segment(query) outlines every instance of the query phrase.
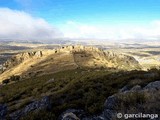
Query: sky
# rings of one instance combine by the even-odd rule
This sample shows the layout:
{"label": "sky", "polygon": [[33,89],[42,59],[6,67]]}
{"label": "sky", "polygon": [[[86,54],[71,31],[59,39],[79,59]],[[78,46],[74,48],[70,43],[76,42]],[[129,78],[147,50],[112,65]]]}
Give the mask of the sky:
{"label": "sky", "polygon": [[151,41],[155,40],[159,41],[160,35],[160,0],[0,0],[0,40],[5,39],[39,40],[53,39],[58,38],[79,39],[79,38],[83,39],[110,40],[120,41],[135,40],[143,41],[147,40]]}

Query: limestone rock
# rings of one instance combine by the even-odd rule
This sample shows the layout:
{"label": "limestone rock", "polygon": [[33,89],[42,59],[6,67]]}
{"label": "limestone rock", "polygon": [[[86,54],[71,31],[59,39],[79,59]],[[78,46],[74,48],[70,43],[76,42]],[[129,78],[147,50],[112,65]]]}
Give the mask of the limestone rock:
{"label": "limestone rock", "polygon": [[107,100],[106,100],[104,105],[105,109],[109,109],[113,110],[117,107],[118,99],[116,96],[113,95],[109,97],[108,96]]}
{"label": "limestone rock", "polygon": [[135,92],[142,90],[141,86],[139,85],[137,85],[133,87],[130,91]]}
{"label": "limestone rock", "polygon": [[69,109],[67,110],[60,115],[59,120],[105,120],[103,116],[104,115],[94,116],[87,116],[87,114],[82,110],[73,109]]}
{"label": "limestone rock", "polygon": [[59,120],[81,120],[81,119],[84,115],[85,114],[83,110],[69,109],[67,110],[60,115]]}
{"label": "limestone rock", "polygon": [[43,53],[42,55],[42,51],[37,51],[36,53],[35,51],[35,56],[38,57],[42,57]]}

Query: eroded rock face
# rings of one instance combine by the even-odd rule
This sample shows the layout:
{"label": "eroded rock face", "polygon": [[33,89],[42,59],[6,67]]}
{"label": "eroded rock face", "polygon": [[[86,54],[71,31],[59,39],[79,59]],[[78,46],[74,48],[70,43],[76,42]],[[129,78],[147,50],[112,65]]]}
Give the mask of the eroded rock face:
{"label": "eroded rock face", "polygon": [[34,55],[37,57],[42,57],[43,56],[42,51],[37,51],[37,53],[36,51]]}
{"label": "eroded rock face", "polygon": [[21,53],[11,57],[11,59],[7,60],[3,65],[3,70],[5,70],[19,64],[28,59],[31,59],[33,57],[42,57],[43,55],[42,51],[38,51],[34,52],[31,52]]}

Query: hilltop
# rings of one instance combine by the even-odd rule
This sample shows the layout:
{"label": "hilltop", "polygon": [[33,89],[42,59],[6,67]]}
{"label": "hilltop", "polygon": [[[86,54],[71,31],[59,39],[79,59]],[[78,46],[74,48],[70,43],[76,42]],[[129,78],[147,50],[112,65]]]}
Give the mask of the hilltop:
{"label": "hilltop", "polygon": [[124,70],[129,70],[140,69],[140,66],[138,62],[133,57],[121,54],[119,54],[109,51],[105,52],[101,49],[95,47],[89,46],[76,45],[74,46],[66,46],[59,48],[50,50],[46,50],[29,52],[20,53],[16,55],[15,55],[4,63],[2,68],[2,72],[0,75],[0,81],[9,78],[14,75],[18,75],[22,77],[23,78],[27,78],[48,74],[55,73],[61,71],[74,69],[85,68],[103,68],[105,69],[110,68],[114,68]]}

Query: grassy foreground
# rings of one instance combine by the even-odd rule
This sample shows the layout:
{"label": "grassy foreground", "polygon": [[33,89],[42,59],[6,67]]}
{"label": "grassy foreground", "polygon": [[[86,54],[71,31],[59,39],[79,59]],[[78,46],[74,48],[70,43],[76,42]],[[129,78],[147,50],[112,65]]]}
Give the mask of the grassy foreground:
{"label": "grassy foreground", "polygon": [[[160,71],[154,69],[147,72],[143,71],[123,71],[99,69],[79,69],[73,70],[64,71],[57,73],[28,79],[6,85],[0,88],[0,103],[7,104],[9,109],[9,113],[13,112],[22,108],[33,101],[41,98],[44,96],[51,96],[52,108],[50,112],[45,111],[41,111],[41,119],[47,119],[51,118],[57,119],[58,116],[64,111],[71,108],[83,109],[90,115],[99,113],[103,110],[103,106],[105,101],[107,97],[119,91],[122,87],[127,86],[131,88],[132,87],[137,84],[143,86],[152,81],[160,80]],[[40,114],[36,113],[31,113],[23,119],[29,119],[31,120],[40,117]]]}

